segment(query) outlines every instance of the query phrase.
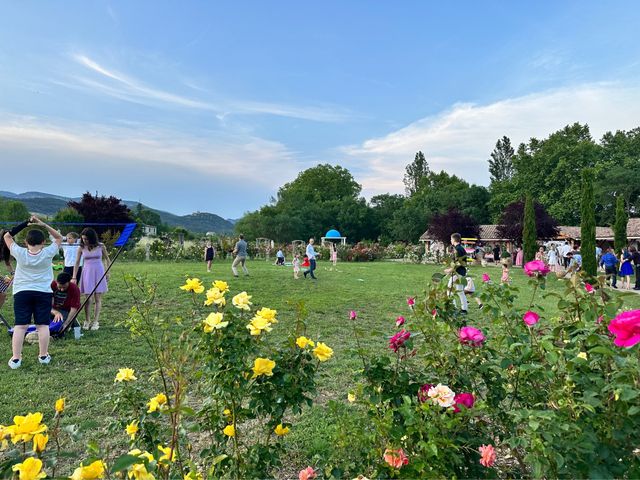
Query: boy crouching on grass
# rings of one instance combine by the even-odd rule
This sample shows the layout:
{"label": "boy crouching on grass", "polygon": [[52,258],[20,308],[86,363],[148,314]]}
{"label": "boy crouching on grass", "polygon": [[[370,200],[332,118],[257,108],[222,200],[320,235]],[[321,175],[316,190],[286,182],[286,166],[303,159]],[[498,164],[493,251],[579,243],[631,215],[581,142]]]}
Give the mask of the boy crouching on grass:
{"label": "boy crouching on grass", "polygon": [[4,234],[4,240],[17,264],[13,285],[15,324],[12,340],[12,357],[7,364],[12,369],[18,369],[21,365],[22,351],[24,339],[29,325],[32,321],[36,326],[39,342],[39,363],[44,364],[49,364],[51,360],[48,350],[49,342],[49,328],[52,306],[52,291],[51,286],[53,279],[52,260],[59,251],[62,240],[61,234],[33,215],[28,223],[41,226],[47,229],[53,240],[52,245],[45,246],[45,236],[42,231],[33,229],[28,232],[26,238],[26,248],[19,246],[14,240],[12,234],[16,235],[16,229]]}

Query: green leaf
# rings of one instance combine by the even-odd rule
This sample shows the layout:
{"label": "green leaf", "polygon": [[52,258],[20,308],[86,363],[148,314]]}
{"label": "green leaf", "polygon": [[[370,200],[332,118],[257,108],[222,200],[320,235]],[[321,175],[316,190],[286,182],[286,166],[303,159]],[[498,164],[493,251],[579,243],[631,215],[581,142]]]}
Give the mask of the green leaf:
{"label": "green leaf", "polygon": [[632,406],[628,411],[628,415],[631,416],[635,415],[638,413],[640,413],[640,406]]}
{"label": "green leaf", "polygon": [[115,473],[120,472],[137,463],[142,463],[144,460],[136,456],[126,454],[116,458],[111,469],[111,473]]}

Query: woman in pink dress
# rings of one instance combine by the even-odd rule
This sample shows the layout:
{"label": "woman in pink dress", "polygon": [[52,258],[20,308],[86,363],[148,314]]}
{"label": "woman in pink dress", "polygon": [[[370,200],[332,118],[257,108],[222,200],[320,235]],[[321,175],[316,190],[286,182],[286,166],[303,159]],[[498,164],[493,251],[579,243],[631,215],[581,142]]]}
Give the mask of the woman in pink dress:
{"label": "woman in pink dress", "polygon": [[85,260],[79,285],[81,294],[88,295],[94,292],[93,297],[95,300],[93,319],[90,318],[91,304],[91,297],[86,301],[85,308],[86,319],[84,325],[84,329],[99,330],[99,320],[102,303],[102,295],[108,290],[107,283],[109,277],[104,275],[107,266],[110,262],[106,247],[98,241],[97,233],[92,228],[85,228],[81,234],[81,247],[75,263],[72,279],[72,282],[76,283],[78,270],[81,259]]}
{"label": "woman in pink dress", "polygon": [[330,243],[331,253],[331,260],[333,264],[333,268],[337,266],[337,250],[336,246],[334,242],[332,242]]}
{"label": "woman in pink dress", "polygon": [[516,256],[516,260],[515,262],[516,266],[523,266],[524,262],[524,256],[523,249],[520,247],[518,247]]}

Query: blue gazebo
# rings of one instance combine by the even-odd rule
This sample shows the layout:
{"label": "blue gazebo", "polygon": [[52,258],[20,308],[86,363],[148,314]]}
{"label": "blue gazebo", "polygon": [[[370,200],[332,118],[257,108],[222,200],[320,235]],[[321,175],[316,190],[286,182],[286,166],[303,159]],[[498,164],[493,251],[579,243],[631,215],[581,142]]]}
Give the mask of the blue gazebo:
{"label": "blue gazebo", "polygon": [[339,242],[343,245],[346,245],[346,237],[341,236],[340,232],[335,229],[331,229],[326,232],[325,236],[321,237],[321,243],[323,246],[327,243],[332,242],[330,243],[335,243]]}

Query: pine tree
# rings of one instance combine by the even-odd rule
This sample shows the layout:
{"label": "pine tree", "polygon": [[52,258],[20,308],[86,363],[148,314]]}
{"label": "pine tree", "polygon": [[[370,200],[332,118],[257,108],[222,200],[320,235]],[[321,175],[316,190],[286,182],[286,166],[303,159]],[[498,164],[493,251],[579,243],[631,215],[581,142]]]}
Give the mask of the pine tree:
{"label": "pine tree", "polygon": [[616,211],[614,227],[614,244],[615,252],[618,253],[627,246],[627,227],[628,219],[625,208],[625,202],[622,195],[618,195],[616,201]]}
{"label": "pine tree", "polygon": [[414,161],[406,167],[406,171],[403,182],[404,182],[407,196],[411,196],[417,192],[420,186],[421,179],[429,174],[429,167],[423,152],[418,151],[415,156]]}
{"label": "pine tree", "polygon": [[513,161],[512,160],[514,156],[514,150],[511,144],[510,140],[507,136],[503,136],[503,138],[498,140],[489,160],[489,170],[491,178],[491,184],[496,183],[511,179],[514,173]]}
{"label": "pine tree", "polygon": [[534,202],[531,195],[527,195],[525,199],[524,217],[523,226],[523,247],[524,261],[526,262],[534,260],[537,249],[537,234],[535,213],[534,206]]}
{"label": "pine tree", "polygon": [[594,172],[592,168],[587,168],[582,171],[582,191],[581,214],[581,247],[580,251],[582,258],[582,268],[585,273],[590,276],[595,277],[597,272],[596,245],[595,199],[593,184],[594,180]]}

